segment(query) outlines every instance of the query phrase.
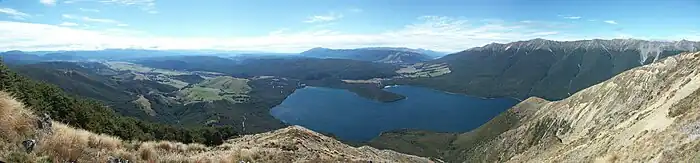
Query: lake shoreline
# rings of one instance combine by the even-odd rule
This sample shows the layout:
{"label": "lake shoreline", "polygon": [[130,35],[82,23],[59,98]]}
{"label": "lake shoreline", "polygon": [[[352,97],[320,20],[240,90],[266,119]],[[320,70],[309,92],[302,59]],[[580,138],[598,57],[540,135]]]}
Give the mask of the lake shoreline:
{"label": "lake shoreline", "polygon": [[517,104],[519,101],[510,98],[490,99],[477,98],[458,94],[451,94],[437,90],[428,88],[408,86],[394,86],[381,90],[405,96],[400,100],[389,102],[380,102],[363,97],[350,90],[334,88],[309,86],[297,90],[278,106],[271,109],[270,114],[289,125],[300,125],[316,131],[335,135],[342,140],[352,142],[367,142],[379,136],[383,133],[398,130],[422,130],[436,132],[466,132],[476,128],[502,112]]}

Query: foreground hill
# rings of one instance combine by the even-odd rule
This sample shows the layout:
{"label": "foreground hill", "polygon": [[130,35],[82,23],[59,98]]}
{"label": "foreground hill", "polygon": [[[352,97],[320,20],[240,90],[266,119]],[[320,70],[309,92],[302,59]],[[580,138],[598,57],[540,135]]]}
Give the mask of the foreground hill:
{"label": "foreground hill", "polygon": [[621,162],[700,162],[700,120],[700,65],[700,53],[687,53],[670,57],[651,64],[626,71],[606,81],[583,90],[563,100],[551,102],[540,98],[533,97],[524,101],[475,130],[465,133],[435,133],[415,131],[404,131],[384,134],[372,143],[377,146],[419,155],[431,155],[441,157],[450,162],[591,162],[596,161]]}
{"label": "foreground hill", "polygon": [[546,99],[562,99],[580,90],[608,79],[617,74],[629,69],[654,62],[663,58],[681,53],[700,50],[700,42],[683,41],[669,42],[624,39],[604,40],[555,41],[539,39],[501,44],[495,43],[448,55],[437,60],[429,62],[435,64],[447,64],[450,73],[430,78],[412,78],[400,81],[400,83],[422,85],[457,93],[462,93],[485,97],[514,97],[522,99],[533,96],[542,97]]}
{"label": "foreground hill", "polygon": [[363,61],[379,62],[383,63],[402,64],[409,64],[421,62],[430,60],[435,57],[422,53],[428,51],[423,51],[413,50],[405,48],[372,48],[350,49],[338,49],[318,48],[314,48],[300,53],[301,56],[319,58],[326,58],[347,59]]}
{"label": "foreground hill", "polygon": [[[0,123],[0,145],[3,149],[0,153],[0,161],[7,162],[106,162],[118,159],[122,161],[127,160],[131,162],[222,162],[237,163],[241,161],[248,162],[432,162],[427,159],[386,150],[378,150],[367,146],[356,148],[343,144],[333,139],[298,126],[289,127],[270,132],[253,135],[249,135],[229,140],[219,146],[207,146],[199,144],[185,144],[177,142],[161,141],[127,141],[112,136],[96,134],[53,121],[51,125],[38,125],[37,121],[46,122],[37,117],[21,103],[14,99],[6,93],[0,92]],[[20,145],[26,140],[33,140],[34,146],[30,149]]]}

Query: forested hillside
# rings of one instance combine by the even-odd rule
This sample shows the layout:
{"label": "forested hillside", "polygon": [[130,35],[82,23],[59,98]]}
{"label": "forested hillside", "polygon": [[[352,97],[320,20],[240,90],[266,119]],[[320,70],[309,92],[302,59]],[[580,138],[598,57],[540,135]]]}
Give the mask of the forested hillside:
{"label": "forested hillside", "polygon": [[186,143],[195,142],[210,144],[219,144],[227,138],[238,135],[231,127],[216,127],[184,128],[154,123],[147,122],[133,118],[121,116],[97,101],[79,98],[64,93],[61,89],[50,84],[34,81],[10,71],[6,65],[0,62],[0,91],[11,93],[15,97],[37,113],[48,113],[55,120],[79,128],[85,129],[93,132],[114,135],[124,139],[135,140],[173,140]]}

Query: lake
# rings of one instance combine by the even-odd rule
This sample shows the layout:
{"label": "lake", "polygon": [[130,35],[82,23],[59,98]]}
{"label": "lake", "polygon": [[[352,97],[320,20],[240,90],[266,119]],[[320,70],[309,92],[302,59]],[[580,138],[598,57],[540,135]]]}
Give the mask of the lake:
{"label": "lake", "polygon": [[406,99],[394,102],[384,103],[364,98],[347,90],[317,87],[307,87],[297,90],[279,105],[271,109],[270,113],[276,118],[288,124],[299,125],[318,132],[331,133],[344,140],[355,141],[367,141],[378,136],[382,132],[400,129],[415,129],[442,132],[466,132],[478,127],[519,102],[515,99],[503,98],[487,99],[444,92],[427,88],[408,86],[394,86],[385,89],[385,90],[406,96]]}

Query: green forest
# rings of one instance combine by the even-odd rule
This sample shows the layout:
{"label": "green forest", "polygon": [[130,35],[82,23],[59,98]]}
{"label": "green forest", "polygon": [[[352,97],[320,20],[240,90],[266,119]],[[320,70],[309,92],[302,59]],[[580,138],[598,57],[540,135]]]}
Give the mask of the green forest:
{"label": "green forest", "polygon": [[35,81],[11,71],[5,64],[0,63],[0,91],[8,92],[31,109],[38,113],[46,113],[50,115],[53,120],[93,132],[114,135],[127,140],[168,140],[177,141],[185,143],[201,143],[209,145],[221,144],[226,140],[239,134],[230,126],[205,127],[180,127],[144,121],[129,117],[119,115],[98,101],[76,97],[63,92],[63,90],[53,85],[41,82]]}

